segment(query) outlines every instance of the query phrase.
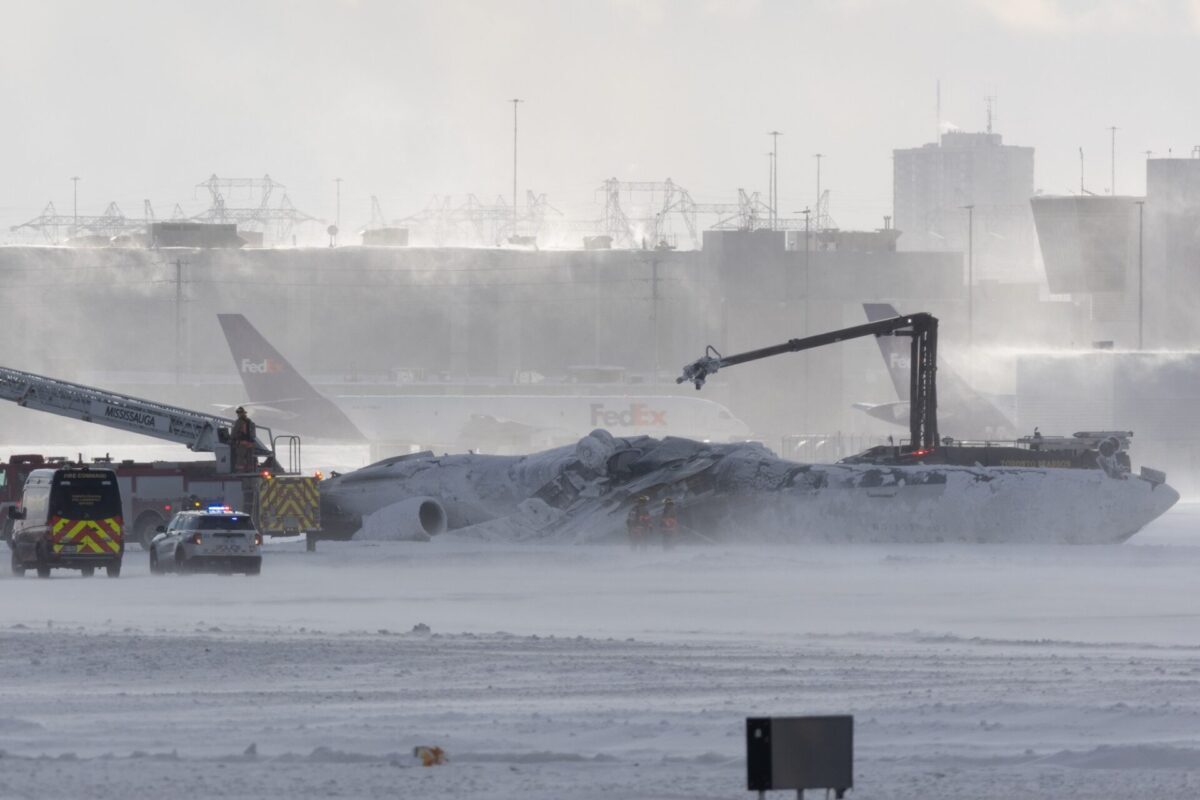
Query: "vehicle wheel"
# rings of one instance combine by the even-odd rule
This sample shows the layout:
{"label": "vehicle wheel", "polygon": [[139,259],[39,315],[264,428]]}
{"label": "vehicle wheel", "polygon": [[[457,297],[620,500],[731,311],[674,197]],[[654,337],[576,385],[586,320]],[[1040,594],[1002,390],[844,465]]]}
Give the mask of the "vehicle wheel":
{"label": "vehicle wheel", "polygon": [[88,578],[93,577],[95,571],[95,567],[82,567],[81,570],[82,577]]}
{"label": "vehicle wheel", "polygon": [[134,539],[139,543],[143,550],[150,550],[150,544],[156,533],[156,528],[164,523],[163,518],[152,512],[148,512],[142,514],[136,521],[133,529]]}
{"label": "vehicle wheel", "polygon": [[159,575],[163,573],[159,563],[156,550],[152,548],[150,549],[149,564],[149,570],[152,575]]}
{"label": "vehicle wheel", "polygon": [[185,573],[187,568],[185,551],[181,548],[178,548],[175,553],[175,571],[179,573]]}
{"label": "vehicle wheel", "polygon": [[13,575],[17,577],[23,577],[25,573],[26,569],[23,562],[19,558],[16,550],[14,547],[11,552],[11,570]]}
{"label": "vehicle wheel", "polygon": [[245,573],[248,576],[256,576],[260,574],[261,570],[261,561],[260,563],[254,564],[246,568]]}
{"label": "vehicle wheel", "polygon": [[38,578],[50,578],[51,568],[47,561],[46,555],[43,547],[39,545],[36,550],[36,570]]}
{"label": "vehicle wheel", "polygon": [[121,572],[121,561],[109,564],[106,568],[107,576],[110,578],[116,578],[120,576]]}

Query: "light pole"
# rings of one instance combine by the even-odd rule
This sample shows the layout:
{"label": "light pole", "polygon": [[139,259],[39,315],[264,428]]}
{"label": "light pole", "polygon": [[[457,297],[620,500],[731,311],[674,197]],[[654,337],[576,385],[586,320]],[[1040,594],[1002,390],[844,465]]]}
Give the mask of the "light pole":
{"label": "light pole", "polygon": [[772,137],[773,145],[771,163],[771,229],[775,230],[777,223],[778,189],[777,166],[777,141],[782,132],[774,130],[767,133]]}
{"label": "light pole", "polygon": [[77,198],[77,190],[78,182],[82,179],[78,176],[73,176],[69,179],[73,182],[73,220],[72,237],[76,236],[78,227]]}
{"label": "light pole", "polygon": [[[340,234],[340,190],[343,180],[339,177],[334,179],[336,186],[336,207],[335,226]],[[336,240],[337,233],[335,234],[335,242]]]}
{"label": "light pole", "polygon": [[768,162],[768,229],[773,231],[774,227],[774,155],[770,150],[766,154]]}
{"label": "light pole", "polygon": [[821,161],[824,155],[818,152],[814,157],[816,161],[816,204],[815,209],[817,217],[817,223],[820,227],[822,218],[821,207]]}
{"label": "light pole", "polygon": [[[803,331],[806,337],[810,332],[810,316],[811,312],[810,297],[810,223],[811,209],[807,207],[798,213],[804,214],[805,224],[804,294],[804,316]],[[810,375],[809,366],[811,358],[803,358],[803,375],[805,396],[803,406],[803,419],[805,432],[810,429],[809,409],[810,405],[809,399]]]}
{"label": "light pole", "polygon": [[[811,209],[807,207],[798,213],[803,214],[805,221],[805,261],[806,301],[807,304],[807,286],[809,262],[809,257],[810,247],[809,243],[810,237],[810,221]],[[807,313],[806,315],[806,326],[807,324]]]}
{"label": "light pole", "polygon": [[1135,201],[1138,207],[1139,219],[1138,254],[1138,351],[1144,350],[1144,269],[1143,246],[1144,206],[1145,200]]}
{"label": "light pole", "polygon": [[517,236],[517,162],[518,151],[517,147],[518,141],[518,104],[525,101],[518,98],[514,98],[510,101],[513,105],[513,176],[512,199],[512,235]]}
{"label": "light pole", "polygon": [[1110,192],[1112,196],[1116,197],[1115,172],[1115,138],[1118,128],[1115,126],[1110,126],[1109,130],[1111,135],[1110,152]]}
{"label": "light pole", "polygon": [[968,305],[968,348],[973,352],[973,215],[974,205],[970,204],[961,207],[968,211],[968,268],[967,283]]}

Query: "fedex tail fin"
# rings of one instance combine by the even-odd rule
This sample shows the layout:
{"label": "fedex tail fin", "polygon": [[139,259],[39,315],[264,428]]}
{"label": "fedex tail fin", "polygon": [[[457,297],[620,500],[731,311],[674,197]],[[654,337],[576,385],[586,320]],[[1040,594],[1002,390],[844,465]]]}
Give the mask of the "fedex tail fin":
{"label": "fedex tail fin", "polygon": [[238,371],[250,401],[252,415],[270,416],[281,428],[301,435],[346,442],[362,442],[365,437],[339,407],[319,392],[240,314],[219,314],[218,317]]}
{"label": "fedex tail fin", "polygon": [[[939,365],[937,373],[938,389],[938,411],[941,430],[958,438],[995,438],[1012,432],[1012,421],[989,400],[975,390],[959,375],[945,365]],[[877,342],[901,403],[884,405],[872,410],[862,409],[872,416],[900,423],[900,406],[907,408],[910,395],[910,339],[902,336],[877,336]],[[892,305],[880,303],[864,303],[863,307],[869,322],[901,316]]]}
{"label": "fedex tail fin", "polygon": [[[910,380],[911,338],[903,336],[877,336],[876,340],[900,400],[907,402],[909,400]],[[863,303],[869,323],[901,316],[891,304]]]}

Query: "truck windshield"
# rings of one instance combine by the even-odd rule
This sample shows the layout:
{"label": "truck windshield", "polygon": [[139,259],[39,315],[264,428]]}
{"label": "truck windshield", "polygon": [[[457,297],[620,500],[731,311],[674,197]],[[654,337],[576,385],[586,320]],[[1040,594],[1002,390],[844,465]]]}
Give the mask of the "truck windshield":
{"label": "truck windshield", "polygon": [[203,530],[254,530],[254,526],[249,516],[242,515],[230,516],[217,516],[205,517],[198,527]]}
{"label": "truck windshield", "polygon": [[61,472],[55,477],[50,494],[50,514],[66,519],[87,520],[103,519],[122,515],[119,488],[112,474],[105,472]]}

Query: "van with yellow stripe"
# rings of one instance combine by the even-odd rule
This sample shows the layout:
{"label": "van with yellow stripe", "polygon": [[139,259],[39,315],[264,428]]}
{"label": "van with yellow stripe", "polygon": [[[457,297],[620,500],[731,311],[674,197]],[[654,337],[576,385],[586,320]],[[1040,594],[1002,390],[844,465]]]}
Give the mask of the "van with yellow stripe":
{"label": "van with yellow stripe", "polygon": [[98,568],[104,568],[110,578],[120,576],[123,551],[123,527],[121,495],[116,475],[112,470],[69,465],[56,468],[33,470],[26,480],[20,507],[8,511],[14,523],[10,544],[12,572],[19,577],[32,568],[43,579],[55,568],[78,569],[87,578]]}

